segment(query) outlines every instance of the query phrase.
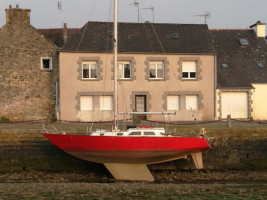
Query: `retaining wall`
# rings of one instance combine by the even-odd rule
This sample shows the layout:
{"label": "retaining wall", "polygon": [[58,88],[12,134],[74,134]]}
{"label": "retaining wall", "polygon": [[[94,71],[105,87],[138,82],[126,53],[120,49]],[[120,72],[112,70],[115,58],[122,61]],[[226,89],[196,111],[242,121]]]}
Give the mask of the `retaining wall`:
{"label": "retaining wall", "polygon": [[[0,172],[25,170],[30,169],[48,171],[83,171],[105,169],[102,165],[81,160],[71,156],[60,150],[52,144],[41,134],[42,130],[39,128],[0,128]],[[211,170],[227,170],[231,169],[238,170],[262,170],[267,169],[267,127],[262,128],[256,128],[228,129],[224,128],[207,130],[209,131],[208,137],[212,137],[210,141],[212,148],[203,152],[204,169]],[[155,170],[182,170],[195,169],[192,160],[178,160],[161,164],[149,165],[150,169]]]}

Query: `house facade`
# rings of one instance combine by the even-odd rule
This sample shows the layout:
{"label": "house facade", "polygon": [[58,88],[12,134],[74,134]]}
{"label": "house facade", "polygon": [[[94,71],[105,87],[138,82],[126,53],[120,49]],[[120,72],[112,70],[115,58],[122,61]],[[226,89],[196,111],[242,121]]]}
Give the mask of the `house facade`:
{"label": "house facade", "polygon": [[12,121],[29,121],[42,120],[50,117],[55,114],[56,85],[56,81],[58,77],[58,47],[45,37],[36,29],[30,25],[30,10],[28,9],[13,8],[10,6],[6,11],[6,23],[0,30],[0,85],[1,89],[0,96],[0,118],[6,118]]}
{"label": "house facade", "polygon": [[6,24],[0,30],[0,87],[1,85],[0,96],[1,100],[0,105],[0,118],[18,122],[25,121],[31,121],[48,120],[58,118],[58,108],[59,98],[57,85],[59,85],[59,48],[64,45],[70,37],[80,30],[78,29],[68,29],[65,23],[64,28],[54,29],[37,29],[30,25],[30,17],[31,9],[12,8],[10,5],[6,11]]}
{"label": "house facade", "polygon": [[267,48],[265,36],[265,23],[257,22],[248,29],[242,30],[212,30],[211,33],[217,53],[217,74],[216,107],[216,119],[225,119],[229,115],[235,119],[242,119],[265,120],[267,119],[267,108],[264,102],[267,102],[266,90],[267,92]]}
{"label": "house facade", "polygon": [[[144,115],[141,119],[156,121],[198,121],[215,120],[215,94],[216,82],[215,51],[211,40],[209,31],[206,25],[160,24],[149,24],[119,23],[118,52],[118,112],[164,112],[168,111],[176,113],[172,115]],[[114,84],[113,55],[112,51],[113,43],[113,36],[112,23],[96,22],[89,22],[60,50],[60,120],[73,121],[112,121],[114,108],[113,101],[114,94],[113,90]],[[133,116],[125,115],[118,115],[119,120],[130,120]]]}

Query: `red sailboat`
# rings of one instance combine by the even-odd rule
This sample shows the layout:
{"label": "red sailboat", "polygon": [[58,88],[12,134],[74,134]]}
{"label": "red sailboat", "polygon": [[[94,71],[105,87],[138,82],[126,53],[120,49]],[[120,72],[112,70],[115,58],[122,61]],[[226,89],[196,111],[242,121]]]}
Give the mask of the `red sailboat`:
{"label": "red sailboat", "polygon": [[[166,134],[164,128],[143,127],[137,128],[131,128],[126,131],[120,131],[117,127],[117,82],[115,79],[114,84],[114,126],[112,131],[100,130],[91,133],[87,135],[71,135],[59,132],[54,129],[50,129],[44,127],[45,131],[44,136],[60,149],[76,157],[86,160],[99,163],[103,163],[112,174],[116,180],[155,181],[147,166],[149,164],[159,163],[184,158],[186,158],[191,155],[195,164],[197,169],[203,168],[202,157],[202,151],[211,148],[204,136],[205,129],[203,129],[199,137],[179,137]],[[114,66],[117,66],[117,0],[114,0]],[[114,67],[114,76],[118,77],[117,67]],[[145,113],[148,114],[171,114],[169,113]],[[128,114],[145,114],[143,113],[133,112]]]}

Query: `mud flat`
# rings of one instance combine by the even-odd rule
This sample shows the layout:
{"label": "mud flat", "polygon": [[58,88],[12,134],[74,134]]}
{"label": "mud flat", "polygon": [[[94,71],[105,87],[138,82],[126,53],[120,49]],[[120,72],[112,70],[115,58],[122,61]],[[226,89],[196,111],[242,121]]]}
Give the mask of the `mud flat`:
{"label": "mud flat", "polygon": [[0,174],[0,199],[129,199],[127,200],[136,199],[254,199],[267,199],[267,172],[238,172],[232,171],[220,173],[220,172],[201,171],[183,172],[179,171],[173,172],[161,172],[155,173],[156,183],[132,182],[117,182],[109,175],[82,174],[72,173],[50,173],[31,171],[26,171],[19,173],[10,173]]}

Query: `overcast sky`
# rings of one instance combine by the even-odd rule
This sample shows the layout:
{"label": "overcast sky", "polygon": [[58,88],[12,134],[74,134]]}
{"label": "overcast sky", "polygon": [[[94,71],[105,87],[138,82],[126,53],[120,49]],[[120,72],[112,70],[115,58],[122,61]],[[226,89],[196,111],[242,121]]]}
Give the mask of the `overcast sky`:
{"label": "overcast sky", "polygon": [[[153,13],[151,9],[141,9],[144,8],[149,8],[153,5],[154,9],[155,23],[175,23],[198,24],[204,23],[204,17],[194,16],[197,15],[204,15],[207,10],[212,15],[207,19],[207,23],[210,29],[242,29],[246,28],[260,20],[262,22],[267,23],[267,0],[135,0],[139,3],[140,15],[140,22],[149,21],[153,21]],[[18,4],[20,8],[31,9],[31,24],[37,28],[61,28],[61,12],[65,23],[67,23],[69,28],[80,28],[88,21],[112,21],[112,4],[113,0],[60,0],[62,7],[62,13],[58,8],[58,0],[0,0],[0,28],[5,24],[5,9],[11,5],[14,7]],[[118,0],[119,4],[119,14],[118,19],[122,22],[138,22],[138,10],[136,6],[130,4],[134,3],[134,0]]]}

